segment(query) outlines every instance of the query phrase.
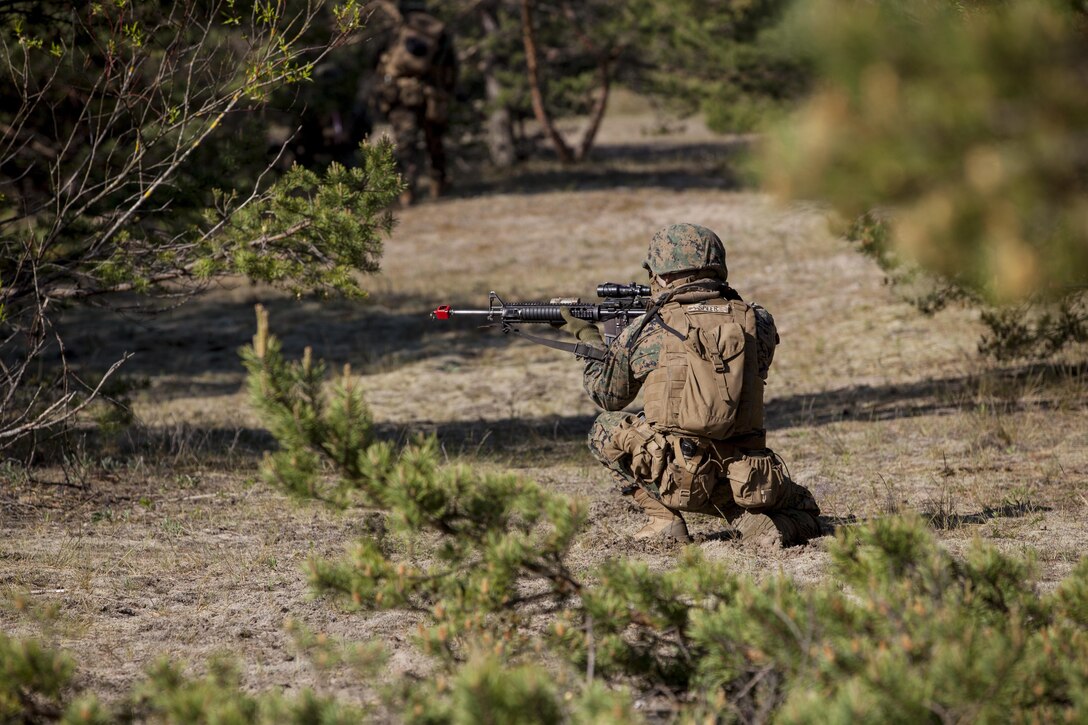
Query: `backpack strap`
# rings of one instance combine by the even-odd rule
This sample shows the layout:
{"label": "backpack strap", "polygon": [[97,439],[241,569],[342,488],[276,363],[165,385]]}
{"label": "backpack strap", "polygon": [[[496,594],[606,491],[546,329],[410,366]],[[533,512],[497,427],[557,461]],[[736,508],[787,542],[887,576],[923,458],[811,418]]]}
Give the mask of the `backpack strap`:
{"label": "backpack strap", "polygon": [[730,400],[725,374],[728,367],[717,343],[710,345],[704,345],[704,347],[711,355],[715,371],[718,375],[715,376],[715,383],[722,400],[726,402]]}
{"label": "backpack strap", "polygon": [[668,291],[659,296],[647,309],[639,321],[637,327],[628,340],[627,345],[628,352],[632,350],[648,324],[655,319],[664,327],[681,340],[686,338],[676,330],[668,326],[660,316],[661,309],[671,300],[672,296],[685,288],[679,288],[678,290]]}
{"label": "backpack strap", "polygon": [[685,334],[667,324],[664,319],[660,314],[660,310],[655,313],[661,326],[667,331],[672,334],[681,341],[684,341],[688,338]]}
{"label": "backpack strap", "polygon": [[[628,350],[632,350],[646,326],[655,318],[659,320],[665,329],[682,340],[687,339],[683,334],[664,323],[664,320],[660,318],[660,311],[673,297],[706,285],[706,280],[696,280],[663,293],[649,306],[639,322],[634,332],[628,340],[627,346]],[[721,281],[719,291],[727,299],[740,298],[738,294],[725,283]]]}

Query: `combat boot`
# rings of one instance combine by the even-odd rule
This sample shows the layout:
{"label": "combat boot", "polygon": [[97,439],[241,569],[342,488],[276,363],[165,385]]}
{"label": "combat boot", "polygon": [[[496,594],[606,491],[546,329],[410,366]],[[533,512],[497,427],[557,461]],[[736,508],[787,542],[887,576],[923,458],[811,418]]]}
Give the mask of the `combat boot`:
{"label": "combat boot", "polygon": [[783,546],[792,546],[806,543],[811,539],[826,535],[833,532],[824,525],[818,515],[819,509],[814,512],[800,508],[791,508],[773,512],[770,515],[774,520],[777,527],[782,534]]}
{"label": "combat boot", "polygon": [[763,548],[775,549],[803,544],[813,538],[821,536],[827,532],[817,516],[809,511],[797,509],[787,509],[764,513],[746,512],[733,523],[740,536],[741,541]]}
{"label": "combat boot", "polygon": [[632,536],[637,539],[666,538],[688,543],[692,540],[688,532],[684,519],[676,513],[665,506],[657,499],[640,487],[634,493],[633,497],[635,501],[650,518],[649,522]]}
{"label": "combat boot", "polygon": [[770,549],[778,549],[784,546],[783,536],[773,520],[768,514],[746,512],[732,523],[741,541],[759,548]]}

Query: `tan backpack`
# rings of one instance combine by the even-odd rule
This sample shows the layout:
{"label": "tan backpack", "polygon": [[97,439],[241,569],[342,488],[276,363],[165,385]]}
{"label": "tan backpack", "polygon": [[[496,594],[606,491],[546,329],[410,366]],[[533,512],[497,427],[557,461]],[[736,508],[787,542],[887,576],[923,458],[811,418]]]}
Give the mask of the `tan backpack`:
{"label": "tan backpack", "polygon": [[413,12],[408,14],[398,29],[396,38],[386,53],[384,73],[395,78],[410,77],[422,78],[430,74],[434,66],[434,61],[442,43],[445,26],[440,20],[426,13]]}
{"label": "tan backpack", "polygon": [[763,414],[763,381],[759,374],[755,308],[741,301],[714,299],[684,306],[679,303],[667,304],[658,311],[663,328],[659,365],[649,373],[644,385],[644,415],[630,418],[616,428],[602,452],[608,460],[629,468],[635,480],[672,509],[705,512],[713,491],[727,475],[738,505],[756,510],[777,505],[784,478],[762,457],[770,452],[747,450],[764,447]]}
{"label": "tan backpack", "polygon": [[754,310],[742,301],[715,301],[685,306],[668,304],[660,313],[667,332],[664,336],[661,363],[647,380],[645,399],[645,417],[660,430],[684,435],[720,440],[748,432],[750,415],[742,415],[741,398],[746,381],[754,371],[756,351],[754,346],[756,323]]}

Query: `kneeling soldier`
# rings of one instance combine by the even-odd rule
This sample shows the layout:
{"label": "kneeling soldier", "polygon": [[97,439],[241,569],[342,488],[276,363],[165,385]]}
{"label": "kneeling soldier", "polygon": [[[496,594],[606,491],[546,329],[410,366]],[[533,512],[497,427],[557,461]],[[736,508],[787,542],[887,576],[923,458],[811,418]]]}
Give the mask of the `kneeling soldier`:
{"label": "kneeling soldier", "polygon": [[[736,528],[743,540],[774,546],[796,545],[822,533],[818,507],[810,492],[790,479],[782,461],[766,446],[763,389],[778,338],[772,316],[759,305],[746,303],[728,284],[725,249],[717,235],[706,227],[677,223],[655,233],[643,266],[648,270],[653,300],[645,315],[614,340],[602,360],[587,360],[583,378],[586,391],[605,412],[598,417],[589,435],[590,449],[651,519],[634,537],[662,537],[690,541],[682,511],[722,516]],[[563,329],[582,341],[604,347],[595,325],[566,315]],[[621,412],[643,387],[645,411],[636,415]]]}

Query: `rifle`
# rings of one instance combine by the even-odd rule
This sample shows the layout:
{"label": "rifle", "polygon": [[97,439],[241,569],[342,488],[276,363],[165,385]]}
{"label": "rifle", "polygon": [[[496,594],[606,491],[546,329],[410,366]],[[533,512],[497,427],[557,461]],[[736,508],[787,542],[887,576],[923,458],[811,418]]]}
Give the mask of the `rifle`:
{"label": "rifle", "polygon": [[569,351],[581,356],[602,359],[600,351],[582,343],[575,345],[530,335],[518,329],[518,325],[530,323],[542,323],[556,326],[564,324],[560,309],[565,306],[575,318],[602,324],[604,341],[608,345],[634,320],[645,313],[650,300],[650,288],[636,283],[625,284],[605,283],[597,286],[597,295],[603,302],[582,302],[580,298],[554,298],[546,302],[536,301],[509,303],[502,300],[494,291],[489,292],[488,309],[454,309],[449,305],[438,306],[431,314],[431,319],[446,320],[460,316],[481,317],[490,323],[499,323],[504,333],[515,333],[533,342],[558,349]]}

